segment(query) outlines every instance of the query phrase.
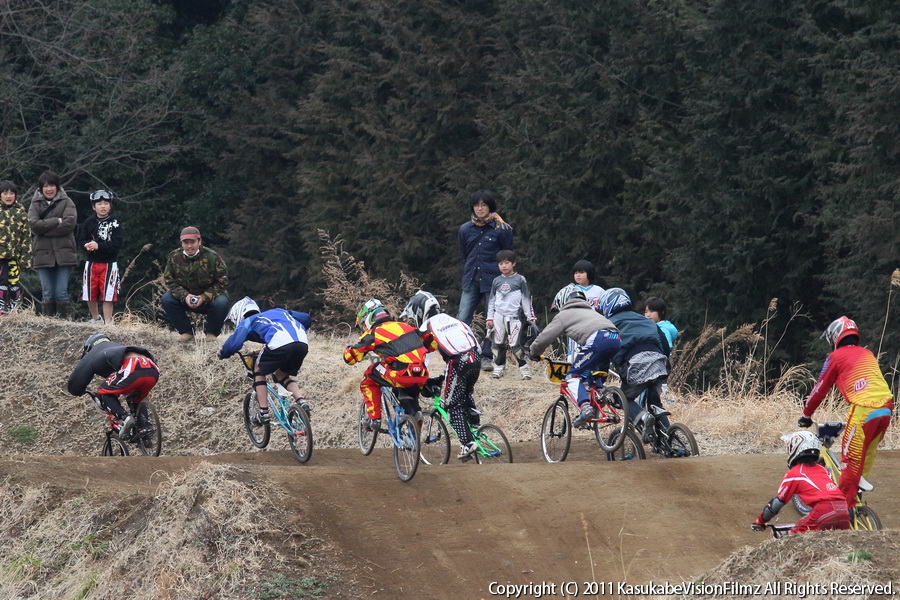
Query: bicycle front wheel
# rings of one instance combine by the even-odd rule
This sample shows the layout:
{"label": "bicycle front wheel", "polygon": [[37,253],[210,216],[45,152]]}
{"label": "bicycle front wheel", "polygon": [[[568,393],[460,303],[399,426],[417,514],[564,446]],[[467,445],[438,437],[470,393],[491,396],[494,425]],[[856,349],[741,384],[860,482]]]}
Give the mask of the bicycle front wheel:
{"label": "bicycle front wheel", "polygon": [[[642,442],[636,435],[631,426],[626,426],[626,431],[623,442],[616,451],[611,452],[607,452],[607,461],[615,461],[641,460],[646,458],[646,454]],[[619,441],[611,437],[621,435],[622,427],[610,433],[611,438],[607,441],[609,446],[614,446]]]}
{"label": "bicycle front wheel", "polygon": [[306,411],[302,407],[292,406],[287,410],[288,434],[289,444],[292,452],[300,463],[305,463],[310,459],[313,449],[313,436],[310,423],[310,419]]}
{"label": "bicycle front wheel", "polygon": [[419,463],[419,452],[418,429],[415,419],[405,414],[398,415],[396,430],[397,439],[394,443],[394,461],[399,478],[403,481],[409,481],[414,475]]}
{"label": "bicycle front wheel", "polygon": [[103,456],[128,456],[129,454],[126,447],[117,434],[110,434],[104,442],[101,454]]}
{"label": "bicycle front wheel", "polygon": [[513,463],[513,457],[511,447],[505,435],[499,427],[489,424],[483,426],[476,431],[475,438],[479,447],[475,452],[475,457],[478,464],[491,463]]}
{"label": "bicycle front wheel", "polygon": [[882,531],[882,523],[876,513],[870,508],[866,506],[859,506],[850,509],[851,523],[853,529],[857,530]]}
{"label": "bicycle front wheel", "polygon": [[270,438],[270,423],[267,421],[260,423],[259,418],[259,405],[254,391],[248,391],[244,398],[243,407],[243,416],[246,431],[251,442],[256,448],[264,448],[268,445]]}
{"label": "bicycle front wheel", "polygon": [[157,411],[151,403],[145,400],[138,405],[136,411],[136,417],[138,437],[138,447],[141,453],[147,456],[160,456],[162,443],[162,432]]}
{"label": "bicycle front wheel", "polygon": [[695,438],[690,430],[684,424],[671,424],[667,431],[670,452],[668,456],[675,457],[699,456],[699,448]]}
{"label": "bicycle front wheel", "polygon": [[420,438],[420,447],[421,461],[427,465],[447,464],[450,458],[451,446],[449,431],[443,419],[438,411],[433,410],[425,412]]}
{"label": "bicycle front wheel", "polygon": [[374,448],[378,435],[378,431],[367,427],[368,417],[365,401],[362,401],[360,407],[357,424],[358,434],[358,440],[360,451],[364,456],[368,456]]}
{"label": "bicycle front wheel", "polygon": [[544,415],[541,430],[541,444],[543,457],[546,462],[553,463],[565,461],[570,448],[571,438],[571,421],[568,412],[565,399],[561,397],[553,402]]}
{"label": "bicycle front wheel", "polygon": [[[626,436],[612,435],[616,430],[627,426],[628,422],[627,409],[628,405],[624,393],[618,388],[614,386],[606,386],[598,391],[596,400],[598,408],[597,420],[593,424],[593,429],[596,441],[602,450],[608,453],[616,452],[626,440]],[[609,444],[611,440],[613,445]]]}

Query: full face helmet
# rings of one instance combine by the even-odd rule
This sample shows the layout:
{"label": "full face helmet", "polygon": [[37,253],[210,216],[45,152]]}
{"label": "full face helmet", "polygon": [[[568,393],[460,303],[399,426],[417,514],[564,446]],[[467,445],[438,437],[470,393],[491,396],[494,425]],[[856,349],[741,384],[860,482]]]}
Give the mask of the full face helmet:
{"label": "full face helmet", "polygon": [[551,309],[553,310],[560,311],[565,304],[570,300],[574,298],[585,300],[586,297],[582,289],[575,284],[568,284],[557,292],[552,302]]}
{"label": "full face helmet", "polygon": [[413,295],[400,315],[400,318],[411,318],[418,328],[429,318],[439,313],[440,307],[438,300],[430,293],[424,290],[419,290]]}
{"label": "full face helmet", "polygon": [[356,321],[356,325],[362,328],[364,331],[370,329],[378,321],[389,318],[389,313],[380,300],[374,298],[367,301],[360,309],[357,315]]}
{"label": "full face helmet", "polygon": [[101,342],[106,341],[111,341],[106,334],[100,333],[95,333],[87,338],[83,345],[83,350],[82,357],[90,351],[92,347]]}
{"label": "full face helmet", "polygon": [[610,288],[602,295],[596,308],[597,311],[608,317],[624,309],[631,308],[633,304],[630,297],[622,288]]}
{"label": "full face helmet", "polygon": [[260,309],[256,302],[251,298],[246,296],[235,303],[231,308],[226,318],[237,326],[243,319],[254,314],[258,314]]}
{"label": "full face helmet", "polygon": [[836,349],[841,341],[848,336],[855,336],[859,341],[859,331],[856,323],[852,320],[845,316],[841,316],[830,324],[822,335],[832,348]]}
{"label": "full face helmet", "polygon": [[810,456],[818,458],[821,449],[821,445],[816,435],[809,431],[802,430],[781,437],[786,442],[788,454],[787,463],[789,467],[793,467],[800,458]]}

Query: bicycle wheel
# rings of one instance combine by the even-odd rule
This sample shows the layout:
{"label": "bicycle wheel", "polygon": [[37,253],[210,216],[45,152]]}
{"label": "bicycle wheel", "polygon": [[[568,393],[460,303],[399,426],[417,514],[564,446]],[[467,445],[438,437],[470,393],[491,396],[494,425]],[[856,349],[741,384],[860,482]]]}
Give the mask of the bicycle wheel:
{"label": "bicycle wheel", "polygon": [[866,506],[858,506],[850,510],[851,522],[852,528],[858,530],[880,531],[882,527],[881,521],[875,512],[870,508]]}
{"label": "bicycle wheel", "polygon": [[[635,433],[632,427],[627,426],[624,441],[615,452],[607,452],[607,461],[616,461],[641,460],[646,458],[646,454],[642,443]],[[622,428],[618,428],[610,434],[611,437],[621,435]],[[607,445],[612,446],[616,444],[617,440],[611,438]]]}
{"label": "bicycle wheel", "polygon": [[571,420],[567,408],[566,401],[562,396],[551,404],[545,413],[542,423],[541,432],[541,444],[543,457],[546,462],[553,463],[565,461],[570,448],[571,438]]}
{"label": "bicycle wheel", "polygon": [[686,457],[699,455],[699,448],[695,439],[691,431],[684,424],[671,424],[667,431],[669,447],[669,452],[667,453],[669,457]]}
{"label": "bicycle wheel", "polygon": [[310,459],[313,449],[313,435],[308,414],[303,408],[296,406],[291,406],[287,412],[287,419],[289,428],[288,439],[291,450],[299,462],[304,463]]}
{"label": "bicycle wheel", "polygon": [[399,478],[403,481],[409,481],[414,475],[419,463],[419,452],[418,429],[415,419],[405,414],[400,414],[397,420],[396,432],[399,443],[394,442],[394,461]]}
{"label": "bicycle wheel", "polygon": [[151,403],[145,400],[138,405],[136,411],[136,418],[138,431],[137,439],[138,447],[141,453],[147,456],[160,456],[162,443],[162,432],[157,411]]}
{"label": "bicycle wheel", "polygon": [[128,456],[129,454],[125,445],[118,436],[117,434],[110,434],[104,442],[101,454],[103,456]]}
{"label": "bicycle wheel", "polygon": [[358,440],[360,451],[364,456],[368,456],[374,448],[378,435],[378,431],[369,428],[366,424],[368,420],[366,405],[363,400],[360,407],[357,425],[358,433]]}
{"label": "bicycle wheel", "polygon": [[479,447],[474,453],[476,460],[478,464],[491,463],[513,463],[513,458],[512,451],[508,441],[505,435],[499,427],[488,424],[479,428],[475,434]]}
{"label": "bicycle wheel", "polygon": [[264,448],[269,444],[271,430],[269,421],[261,424],[255,422],[259,414],[259,405],[254,392],[250,391],[244,396],[243,413],[245,428],[252,444],[258,448]]}
{"label": "bicycle wheel", "polygon": [[421,429],[420,444],[421,461],[427,465],[448,464],[451,450],[450,433],[438,410],[424,412],[424,421]]}
{"label": "bicycle wheel", "polygon": [[[602,450],[609,453],[618,450],[625,441],[626,437],[617,435],[613,437],[612,433],[624,426],[628,423],[627,412],[628,405],[625,397],[619,388],[612,386],[607,386],[598,391],[597,404],[599,408],[597,421],[593,423],[593,429],[596,441]],[[610,440],[614,445],[610,446]]]}

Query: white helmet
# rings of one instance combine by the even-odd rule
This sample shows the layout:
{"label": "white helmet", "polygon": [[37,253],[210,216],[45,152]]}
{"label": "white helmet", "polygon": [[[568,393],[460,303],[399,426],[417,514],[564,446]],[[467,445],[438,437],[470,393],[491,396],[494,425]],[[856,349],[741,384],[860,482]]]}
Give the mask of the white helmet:
{"label": "white helmet", "polygon": [[553,310],[560,311],[565,304],[570,300],[574,298],[578,298],[585,300],[586,296],[583,290],[574,283],[570,283],[558,291],[552,302],[551,309]]}
{"label": "white helmet", "polygon": [[231,308],[226,319],[232,322],[237,326],[245,317],[261,312],[259,307],[253,299],[245,296],[245,297],[235,303]]}
{"label": "white helmet", "polygon": [[792,468],[800,458],[807,456],[813,456],[818,458],[821,448],[820,440],[811,431],[802,430],[782,436],[782,440],[786,442],[788,453],[787,465]]}
{"label": "white helmet", "polygon": [[411,318],[414,322],[416,327],[420,327],[424,321],[440,312],[440,304],[433,294],[424,290],[419,290],[412,297],[404,309],[399,316],[399,318]]}

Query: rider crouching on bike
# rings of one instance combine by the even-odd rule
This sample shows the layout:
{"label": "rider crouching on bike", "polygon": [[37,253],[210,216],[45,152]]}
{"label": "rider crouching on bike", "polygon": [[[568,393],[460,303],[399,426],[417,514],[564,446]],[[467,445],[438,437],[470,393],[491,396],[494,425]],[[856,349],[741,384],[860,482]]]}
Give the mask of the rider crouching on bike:
{"label": "rider crouching on bike", "polygon": [[782,437],[787,444],[789,470],[784,477],[780,485],[776,496],[766,506],[751,527],[754,531],[762,531],[766,525],[796,493],[806,505],[811,507],[811,512],[795,524],[790,533],[824,530],[845,530],[850,528],[848,505],[841,490],[833,482],[827,469],[817,462],[821,451],[821,445],[817,437],[809,431],[799,431]]}
{"label": "rider crouching on bike", "polygon": [[236,329],[217,352],[219,359],[225,359],[240,351],[245,341],[249,341],[264,344],[255,361],[253,386],[259,403],[258,425],[270,420],[265,378],[269,375],[291,393],[296,403],[309,413],[310,409],[303,398],[298,384],[292,377],[296,377],[308,352],[308,341],[307,330],[311,324],[310,314],[276,308],[261,312],[256,302],[248,297],[244,297],[233,305],[226,318],[235,324]]}
{"label": "rider crouching on bike", "polygon": [[859,331],[854,321],[843,315],[831,323],[822,335],[834,350],[827,357],[817,381],[805,403],[803,413],[797,424],[802,427],[810,427],[813,414],[832,387],[836,385],[850,407],[841,445],[841,462],[844,466],[841,472],[840,487],[849,505],[854,507],[860,479],[868,476],[871,470],[878,445],[883,438],[891,420],[893,404],[892,395],[873,353],[858,345],[860,340]]}
{"label": "rider crouching on bike", "polygon": [[[87,338],[84,344],[82,357],[74,368],[68,379],[67,388],[71,395],[82,396],[95,374],[106,379],[97,392],[103,408],[118,420],[120,437],[128,437],[134,425],[134,416],[124,409],[119,398],[123,395],[131,399],[135,405],[146,399],[158,380],[159,370],[151,353],[144,348],[136,346],[126,346],[113,342],[104,333],[96,333]],[[148,427],[150,423],[139,423],[138,427],[140,432]]]}
{"label": "rider crouching on bike", "polygon": [[[557,293],[552,303],[552,310],[560,311],[531,344],[529,352],[533,360],[539,360],[543,350],[559,336],[564,335],[578,343],[573,359],[572,366],[567,375],[567,384],[570,392],[577,401],[581,412],[573,422],[573,426],[580,426],[596,416],[596,410],[590,403],[584,379],[590,379],[592,371],[597,370],[608,371],[610,361],[620,349],[620,337],[616,326],[607,318],[597,313],[587,301],[584,291],[574,284],[568,284]],[[603,382],[599,381],[597,387],[602,387]]]}
{"label": "rider crouching on bike", "polygon": [[420,289],[409,301],[399,318],[411,318],[416,326],[427,352],[439,351],[446,364],[441,395],[450,418],[450,422],[457,434],[462,446],[457,458],[463,460],[478,448],[469,428],[470,419],[478,415],[473,396],[474,388],[480,374],[480,351],[477,339],[469,326],[459,320],[441,312],[438,300],[429,292]]}
{"label": "rider crouching on bike", "polygon": [[[629,402],[628,412],[634,426],[643,434],[644,442],[649,442],[653,433],[653,423],[656,418],[651,406],[662,412],[661,398],[662,386],[667,380],[669,345],[664,333],[652,320],[633,311],[631,297],[622,288],[611,288],[604,293],[596,309],[609,319],[619,330],[621,345],[612,362],[617,366],[622,383],[621,388]],[[647,410],[643,410],[635,401],[645,389],[647,393]],[[660,415],[661,426],[668,429],[670,423],[667,416]]]}
{"label": "rider crouching on bike", "polygon": [[371,299],[362,306],[357,315],[356,324],[364,330],[358,343],[345,348],[343,359],[349,366],[358,363],[371,351],[382,360],[369,366],[360,385],[366,406],[369,421],[366,426],[374,430],[380,429],[382,386],[400,388],[406,392],[397,395],[402,407],[409,415],[419,417],[418,394],[429,378],[425,364],[426,350],[416,329],[408,324],[394,321],[380,300]]}

